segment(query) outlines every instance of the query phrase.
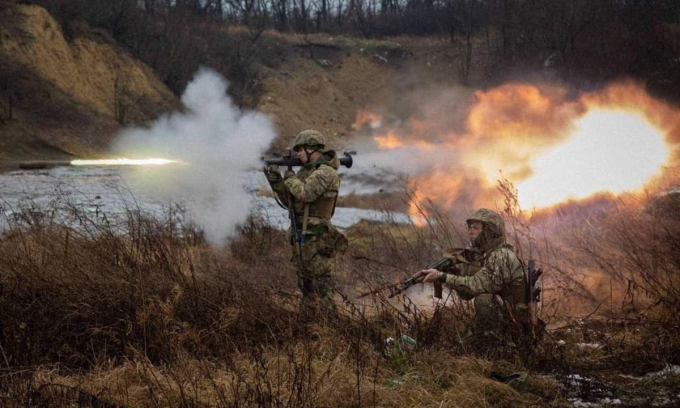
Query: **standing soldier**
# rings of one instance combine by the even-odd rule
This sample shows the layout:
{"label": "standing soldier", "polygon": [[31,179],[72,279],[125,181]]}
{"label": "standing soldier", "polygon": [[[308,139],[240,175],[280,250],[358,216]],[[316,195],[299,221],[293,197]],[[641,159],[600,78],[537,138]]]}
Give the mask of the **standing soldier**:
{"label": "standing soldier", "polygon": [[[302,305],[306,310],[319,304],[328,310],[335,310],[332,295],[333,289],[331,281],[332,260],[338,247],[346,243],[346,238],[331,224],[340,185],[340,179],[336,172],[340,163],[334,150],[324,151],[325,141],[321,133],[313,130],[305,130],[295,137],[293,149],[297,158],[303,163],[302,169],[296,174],[289,168],[282,177],[278,170],[267,168],[267,178],[273,190],[281,202],[289,208],[293,208],[297,225],[289,231],[293,252],[292,260],[297,265],[298,283],[303,295]],[[293,231],[298,232],[296,237]]]}
{"label": "standing soldier", "polygon": [[424,275],[423,282],[440,282],[455,290],[463,300],[474,299],[475,317],[472,332],[475,343],[483,347],[497,345],[503,341],[507,335],[513,340],[525,340],[529,323],[526,292],[527,284],[523,267],[512,246],[506,242],[504,222],[501,216],[494,211],[482,208],[474,211],[467,221],[468,230],[472,248],[478,255],[481,268],[470,276],[461,276],[445,273],[432,269],[423,270],[417,273],[417,278]]}

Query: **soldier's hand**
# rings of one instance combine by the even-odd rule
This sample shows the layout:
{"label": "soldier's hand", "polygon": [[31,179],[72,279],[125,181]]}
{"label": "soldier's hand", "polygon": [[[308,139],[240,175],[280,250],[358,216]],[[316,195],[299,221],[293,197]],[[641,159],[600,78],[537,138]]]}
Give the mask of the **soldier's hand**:
{"label": "soldier's hand", "polygon": [[427,270],[422,270],[418,273],[422,275],[424,275],[423,281],[424,283],[439,282],[441,281],[441,277],[443,273],[435,269],[425,269]]}
{"label": "soldier's hand", "polygon": [[295,176],[295,172],[293,170],[289,169],[285,171],[284,176],[283,175],[284,180],[289,178]]}
{"label": "soldier's hand", "polygon": [[265,172],[267,179],[270,183],[276,183],[282,179],[280,172],[272,167],[267,167],[266,169],[265,167]]}

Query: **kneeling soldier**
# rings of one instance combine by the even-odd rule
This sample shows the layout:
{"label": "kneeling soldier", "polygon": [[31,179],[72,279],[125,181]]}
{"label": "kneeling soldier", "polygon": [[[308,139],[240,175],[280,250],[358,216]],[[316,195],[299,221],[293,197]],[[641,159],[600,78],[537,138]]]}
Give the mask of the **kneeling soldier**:
{"label": "kneeling soldier", "polygon": [[420,277],[424,275],[423,282],[440,282],[455,290],[460,297],[467,300],[474,299],[475,317],[472,333],[476,344],[486,346],[504,344],[504,340],[521,341],[529,327],[529,320],[526,295],[527,284],[523,266],[512,246],[506,242],[504,222],[499,213],[486,209],[478,209],[467,220],[468,230],[472,248],[477,253],[481,268],[471,276],[460,276],[429,269],[418,272],[415,276]]}

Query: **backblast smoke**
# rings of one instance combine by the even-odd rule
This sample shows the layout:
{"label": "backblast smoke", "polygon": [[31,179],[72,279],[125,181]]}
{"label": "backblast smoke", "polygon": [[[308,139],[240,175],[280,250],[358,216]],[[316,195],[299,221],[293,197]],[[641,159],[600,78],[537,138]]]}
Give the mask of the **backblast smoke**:
{"label": "backblast smoke", "polygon": [[142,191],[161,199],[185,204],[187,217],[203,229],[207,240],[213,244],[221,244],[235,233],[237,226],[245,221],[249,213],[251,195],[244,186],[246,172],[259,164],[260,157],[275,137],[274,126],[269,118],[257,112],[242,111],[235,106],[227,94],[228,82],[217,73],[208,69],[201,69],[187,87],[181,99],[185,111],[162,117],[147,127],[130,128],[123,131],[114,145],[114,152],[124,157],[158,157],[183,162],[183,164],[150,168],[141,168],[127,181],[133,191]]}

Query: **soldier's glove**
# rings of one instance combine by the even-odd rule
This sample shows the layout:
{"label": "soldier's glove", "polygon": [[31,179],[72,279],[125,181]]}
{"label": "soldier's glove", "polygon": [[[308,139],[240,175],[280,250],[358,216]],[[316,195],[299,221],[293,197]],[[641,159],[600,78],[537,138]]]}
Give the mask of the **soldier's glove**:
{"label": "soldier's glove", "polygon": [[279,182],[282,178],[280,172],[271,167],[266,167],[265,170],[266,177],[269,182],[273,184]]}
{"label": "soldier's glove", "polygon": [[293,170],[289,169],[287,170],[286,170],[283,177],[284,179],[285,180],[291,177],[295,176],[295,172]]}

